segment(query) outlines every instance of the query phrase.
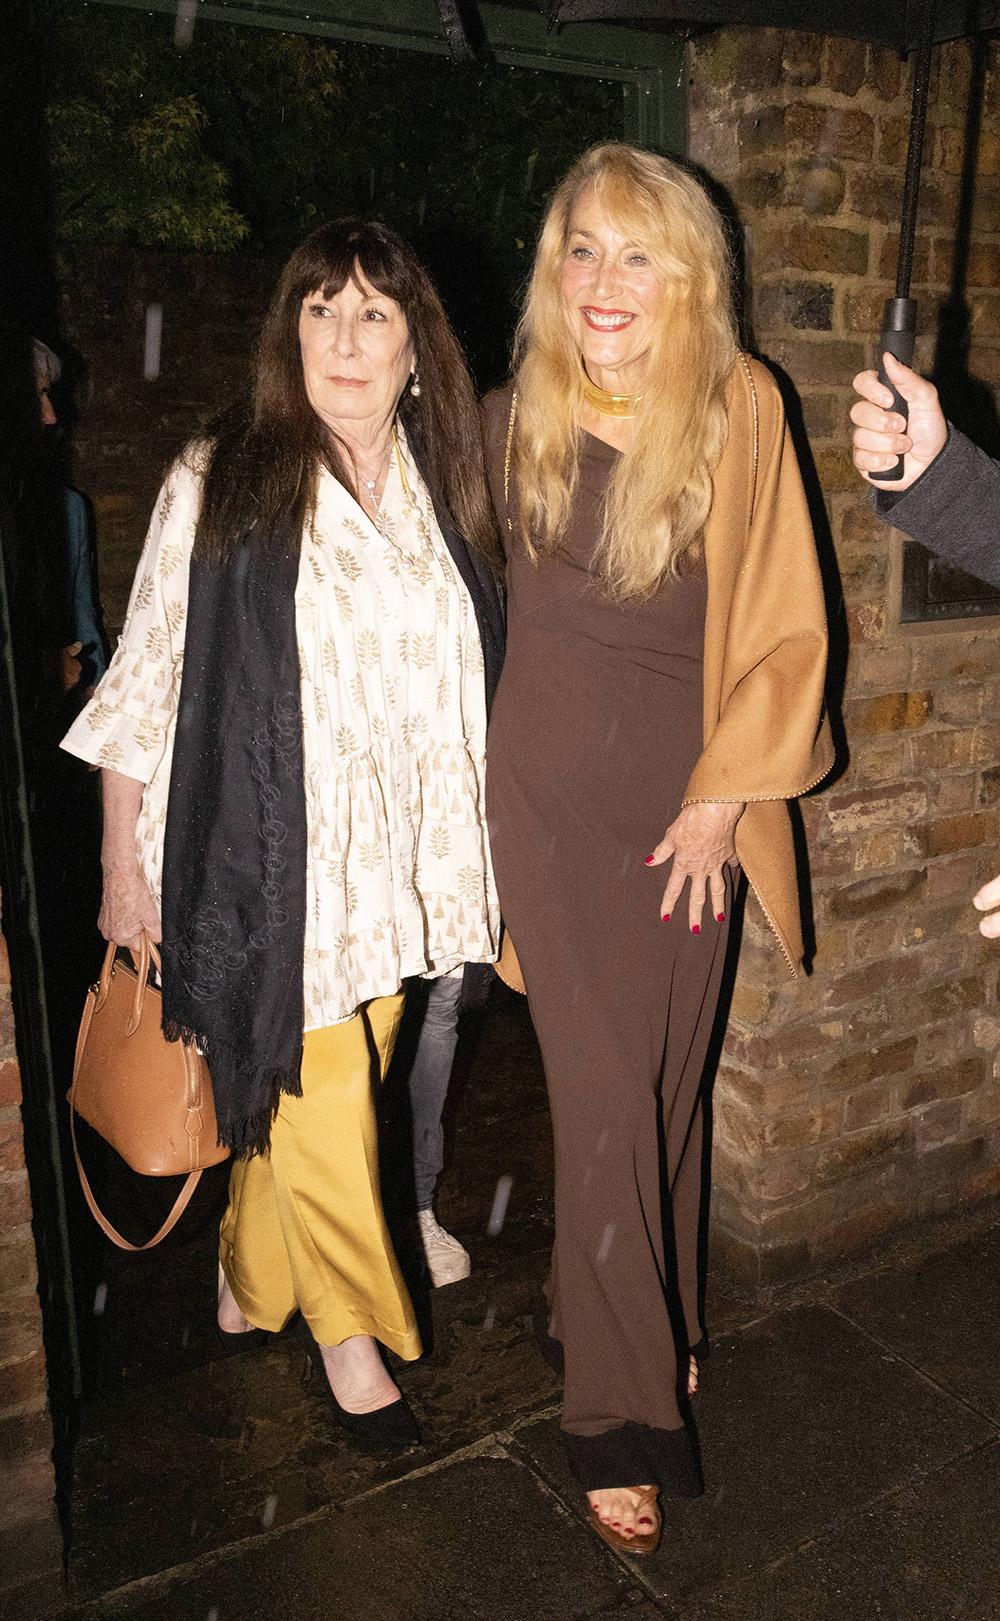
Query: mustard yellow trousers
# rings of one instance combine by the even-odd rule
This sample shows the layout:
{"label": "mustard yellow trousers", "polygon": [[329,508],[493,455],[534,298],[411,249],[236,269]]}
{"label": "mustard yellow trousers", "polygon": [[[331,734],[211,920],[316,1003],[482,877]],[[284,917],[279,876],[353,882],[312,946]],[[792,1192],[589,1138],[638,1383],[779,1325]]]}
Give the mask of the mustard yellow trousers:
{"label": "mustard yellow trousers", "polygon": [[422,1354],[413,1310],[390,1242],[380,1196],[374,1091],[389,1065],[404,1000],[401,994],[369,1001],[351,1020],[305,1034],[302,1066],[302,1096],[283,1096],[273,1124],[269,1152],[234,1163],[220,1236],[220,1259],[238,1306],[251,1323],[274,1333],[299,1309],[318,1344],[335,1345],[354,1335],[371,1335],[406,1360]]}

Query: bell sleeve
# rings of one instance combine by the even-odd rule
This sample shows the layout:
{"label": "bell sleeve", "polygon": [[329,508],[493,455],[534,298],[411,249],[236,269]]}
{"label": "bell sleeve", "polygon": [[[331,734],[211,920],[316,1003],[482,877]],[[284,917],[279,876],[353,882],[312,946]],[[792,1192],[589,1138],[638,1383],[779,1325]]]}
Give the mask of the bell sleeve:
{"label": "bell sleeve", "polygon": [[135,576],[125,623],[115,654],[91,701],[84,707],[60,746],[94,766],[105,767],[149,785],[172,741],[179,692],[187,609],[189,563],[198,516],[201,476],[191,464],[182,459],[175,464],[161,490]]}

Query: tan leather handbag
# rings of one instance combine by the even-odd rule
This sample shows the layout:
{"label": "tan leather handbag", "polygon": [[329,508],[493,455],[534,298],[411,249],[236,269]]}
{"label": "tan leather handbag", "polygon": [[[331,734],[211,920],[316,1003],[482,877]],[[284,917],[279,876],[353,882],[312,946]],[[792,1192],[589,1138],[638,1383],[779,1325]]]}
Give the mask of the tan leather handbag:
{"label": "tan leather handbag", "polygon": [[[77,1041],[72,1085],[68,1094],[74,1155],[87,1206],[108,1238],[122,1249],[136,1251],[152,1248],[168,1235],[187,1206],[204,1168],[225,1161],[230,1151],[218,1144],[216,1119],[207,1065],[195,1047],[166,1041],[161,1028],[161,993],[147,982],[150,962],[160,971],[160,956],[155,946],[143,932],[137,961],[132,951],[132,965],[116,961],[116,945],[109,944],[99,981],[88,993]],[[131,1244],[118,1233],[97,1206],[77,1149],[75,1129],[76,1112],[111,1144],[132,1169],[147,1176],[187,1174],[187,1179],[162,1227],[145,1245]]]}

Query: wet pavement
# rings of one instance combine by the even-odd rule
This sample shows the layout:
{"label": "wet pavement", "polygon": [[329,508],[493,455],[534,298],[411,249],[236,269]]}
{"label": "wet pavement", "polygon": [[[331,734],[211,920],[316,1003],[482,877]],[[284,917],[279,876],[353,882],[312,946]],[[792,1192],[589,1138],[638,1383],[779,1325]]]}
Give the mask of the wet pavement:
{"label": "wet pavement", "polygon": [[[836,1278],[790,1294],[767,1310],[714,1286],[708,1306],[714,1346],[694,1405],[707,1489],[699,1500],[666,1502],[662,1549],[648,1559],[615,1557],[585,1526],[580,1493],[566,1470],[558,1435],[558,1380],[537,1346],[536,1322],[550,1236],[551,1146],[540,1066],[522,1001],[501,991],[485,1021],[472,1063],[460,1064],[451,1102],[450,1153],[438,1213],[473,1253],[473,1276],[421,1300],[429,1354],[395,1371],[421,1422],[426,1445],[394,1459],[362,1454],[335,1424],[301,1323],[249,1350],[214,1332],[214,1237],[226,1170],[206,1177],[190,1220],[173,1242],[146,1256],[105,1255],[90,1389],[76,1450],[68,1621],[126,1615],[156,1621],[574,1621],[674,1617],[702,1621],[1000,1621],[1000,1208],[916,1235]],[[502,1232],[486,1234],[497,1182],[507,1174],[514,1183]],[[389,1202],[405,1205],[405,1192],[392,1177],[390,1140]]]}

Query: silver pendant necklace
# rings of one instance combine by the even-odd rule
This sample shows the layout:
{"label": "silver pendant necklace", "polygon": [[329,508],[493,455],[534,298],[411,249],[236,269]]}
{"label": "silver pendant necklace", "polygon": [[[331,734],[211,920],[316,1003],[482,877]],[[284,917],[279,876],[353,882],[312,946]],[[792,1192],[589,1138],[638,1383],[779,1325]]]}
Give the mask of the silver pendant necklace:
{"label": "silver pendant necklace", "polygon": [[[378,512],[378,504],[375,494],[377,479],[361,479],[362,486],[368,491],[370,501],[374,510]],[[387,475],[392,460],[393,450],[399,458],[398,445],[396,438],[395,427],[392,428],[391,440],[386,460],[386,469]],[[404,485],[404,489],[408,489],[402,469],[402,463],[400,459],[399,465]]]}
{"label": "silver pendant necklace", "polygon": [[[362,479],[363,486],[368,492],[370,503],[374,510],[378,511],[379,504],[375,494],[377,479]],[[391,461],[391,448],[388,456]]]}

